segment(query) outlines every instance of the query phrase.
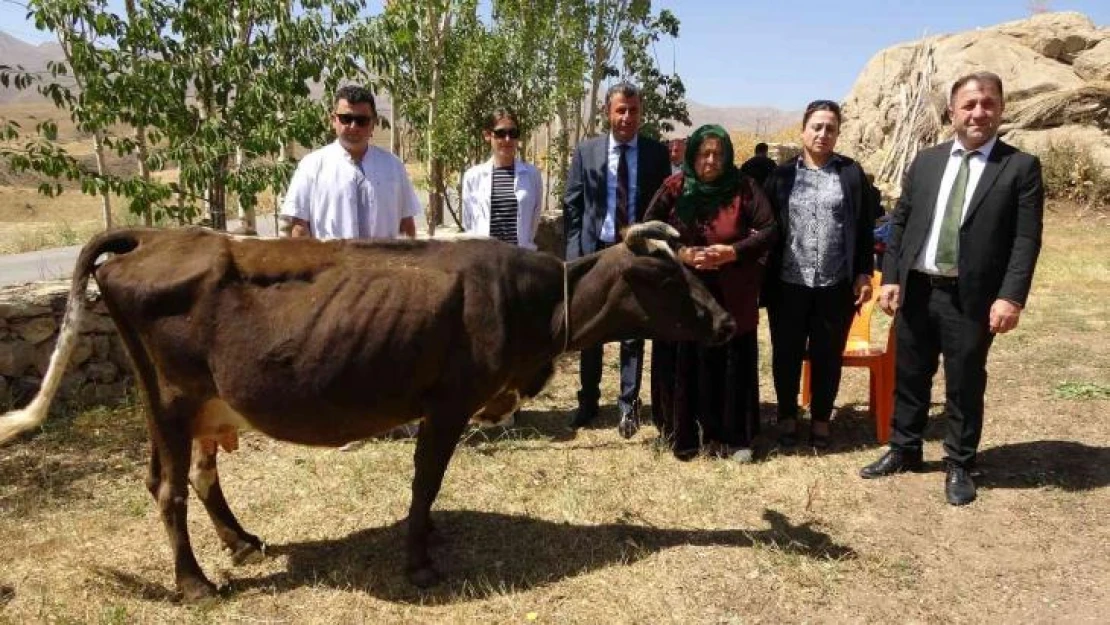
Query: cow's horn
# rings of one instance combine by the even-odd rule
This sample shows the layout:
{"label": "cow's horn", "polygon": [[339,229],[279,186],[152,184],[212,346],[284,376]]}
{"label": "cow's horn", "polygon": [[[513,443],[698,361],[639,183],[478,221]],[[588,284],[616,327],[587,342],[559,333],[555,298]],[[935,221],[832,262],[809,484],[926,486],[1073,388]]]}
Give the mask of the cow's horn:
{"label": "cow's horn", "polygon": [[651,221],[649,222],[635,224],[629,227],[624,236],[625,243],[631,250],[639,254],[647,251],[647,241],[656,240],[670,241],[677,239],[680,235],[672,226],[660,221]]}

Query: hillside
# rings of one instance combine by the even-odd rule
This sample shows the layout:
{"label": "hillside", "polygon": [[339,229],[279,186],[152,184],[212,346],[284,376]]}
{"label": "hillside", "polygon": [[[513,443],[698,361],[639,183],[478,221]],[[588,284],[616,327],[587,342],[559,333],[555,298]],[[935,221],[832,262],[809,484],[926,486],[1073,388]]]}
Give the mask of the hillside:
{"label": "hillside", "polygon": [[[55,43],[46,43],[37,45],[25,42],[0,30],[0,64],[7,65],[13,67],[22,66],[25,70],[36,71],[44,71],[49,61],[64,59],[63,54],[59,45]],[[34,92],[20,91],[11,87],[0,87],[0,104],[16,102],[27,102],[42,101],[41,96]]]}

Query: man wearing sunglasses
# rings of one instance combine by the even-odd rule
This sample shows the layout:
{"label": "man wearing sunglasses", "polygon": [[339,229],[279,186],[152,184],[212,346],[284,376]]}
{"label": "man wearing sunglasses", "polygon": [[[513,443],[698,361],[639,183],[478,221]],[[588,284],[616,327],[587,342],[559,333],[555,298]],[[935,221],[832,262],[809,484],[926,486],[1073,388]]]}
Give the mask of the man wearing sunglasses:
{"label": "man wearing sunglasses", "polygon": [[[639,135],[642,102],[639,89],[630,83],[622,82],[611,86],[606,94],[605,103],[610,133],[581,142],[574,153],[563,202],[567,261],[594,253],[620,242],[625,227],[641,220],[648,205],[671,170],[668,148],[661,143]],[[618,400],[620,419],[618,430],[622,437],[629,438],[639,429],[640,391],[644,344],[643,339],[620,341],[620,394]],[[603,345],[581,351],[580,375],[581,389],[578,394],[578,410],[569,425],[576,430],[594,421],[598,413],[602,372]]]}
{"label": "man wearing sunglasses", "polygon": [[324,239],[351,239],[416,237],[415,218],[422,213],[422,208],[402,161],[388,152],[369,143],[377,117],[373,94],[360,86],[344,86],[337,91],[331,120],[337,141],[305,156],[299,163],[287,190],[280,214],[291,222],[290,236]]}

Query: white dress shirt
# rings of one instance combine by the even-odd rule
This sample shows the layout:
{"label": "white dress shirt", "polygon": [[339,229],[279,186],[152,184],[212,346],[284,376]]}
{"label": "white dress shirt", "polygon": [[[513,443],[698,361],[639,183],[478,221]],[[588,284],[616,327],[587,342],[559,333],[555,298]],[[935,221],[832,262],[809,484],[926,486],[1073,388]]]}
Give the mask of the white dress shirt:
{"label": "white dress shirt", "polygon": [[[933,220],[923,252],[919,256],[913,269],[928,274],[942,276],[956,276],[956,270],[946,273],[939,270],[936,265],[935,259],[941,228],[949,197],[959,169],[964,149],[957,138],[953,142],[949,157],[941,181],[934,209]],[[997,140],[997,135],[975,150],[979,153],[969,158],[969,174],[961,214],[961,223],[966,216],[972,197],[986,165],[988,157]]]}
{"label": "white dress shirt", "polygon": [[[518,159],[514,162],[514,193],[518,203],[517,224],[517,246],[533,250],[537,249],[534,240],[539,225],[542,208],[543,187],[540,173],[536,167]],[[493,159],[467,169],[463,177],[462,188],[462,224],[465,232],[488,238],[490,229]]]}
{"label": "white dress shirt", "polygon": [[281,212],[281,216],[297,218],[308,222],[312,236],[319,239],[362,238],[397,238],[400,234],[400,221],[408,216],[414,218],[422,214],[422,207],[401,160],[379,147],[369,146],[359,163],[340,144],[336,142],[308,154],[299,162],[286,193]]}

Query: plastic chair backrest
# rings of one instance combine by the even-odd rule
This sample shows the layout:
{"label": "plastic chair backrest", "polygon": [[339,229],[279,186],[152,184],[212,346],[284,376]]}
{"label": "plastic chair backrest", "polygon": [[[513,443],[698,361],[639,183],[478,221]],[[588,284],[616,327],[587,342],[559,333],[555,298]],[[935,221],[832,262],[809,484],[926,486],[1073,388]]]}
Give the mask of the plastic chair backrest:
{"label": "plastic chair backrest", "polygon": [[881,271],[874,271],[871,278],[872,294],[871,299],[863,304],[853,318],[845,348],[845,351],[865,351],[871,348],[871,315],[878,296],[882,280],[882,275]]}

